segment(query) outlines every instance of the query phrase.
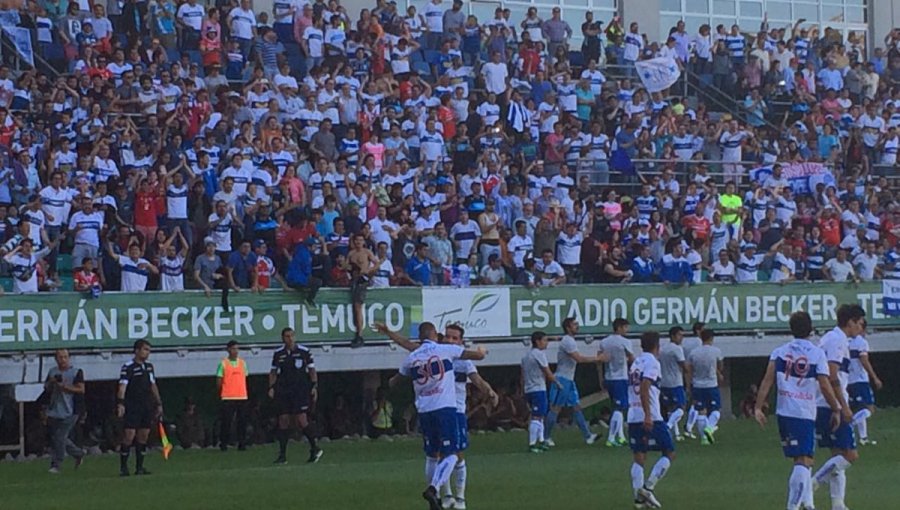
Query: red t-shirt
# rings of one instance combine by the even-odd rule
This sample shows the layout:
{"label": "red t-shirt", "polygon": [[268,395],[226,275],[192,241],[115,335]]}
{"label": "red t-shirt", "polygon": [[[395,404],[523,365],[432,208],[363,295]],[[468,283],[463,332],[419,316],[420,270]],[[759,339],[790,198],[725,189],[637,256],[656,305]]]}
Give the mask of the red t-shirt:
{"label": "red t-shirt", "polygon": [[695,239],[708,239],[711,228],[711,224],[709,220],[703,216],[691,215],[684,217],[683,226],[689,231],[692,231]]}
{"label": "red t-shirt", "polygon": [[256,269],[257,271],[257,280],[259,288],[268,289],[270,286],[271,277],[274,273],[275,269],[272,260],[265,256],[258,256]]}
{"label": "red t-shirt", "polygon": [[820,220],[819,225],[821,231],[823,243],[827,246],[838,246],[841,241],[841,226],[840,221],[834,218]]}
{"label": "red t-shirt", "polygon": [[438,109],[437,115],[438,117],[438,121],[442,124],[444,139],[449,140],[455,137],[456,133],[456,116],[452,109],[442,105]]}
{"label": "red t-shirt", "polygon": [[83,271],[77,271],[74,276],[74,287],[76,291],[83,291],[100,284],[99,276],[94,272],[86,273]]}
{"label": "red t-shirt", "polygon": [[155,193],[150,193],[144,194],[139,192],[135,196],[135,209],[134,213],[136,226],[151,227],[157,226],[157,203],[158,195]]}

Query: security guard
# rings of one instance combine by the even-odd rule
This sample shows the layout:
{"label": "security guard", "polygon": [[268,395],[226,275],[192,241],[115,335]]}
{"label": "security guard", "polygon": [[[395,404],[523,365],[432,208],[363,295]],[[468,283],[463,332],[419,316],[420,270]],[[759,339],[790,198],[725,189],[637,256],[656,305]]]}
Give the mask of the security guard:
{"label": "security guard", "polygon": [[247,384],[248,369],[245,360],[239,356],[239,343],[235,340],[231,340],[226,345],[228,356],[221,361],[217,370],[217,386],[221,402],[220,413],[220,448],[223,452],[228,450],[231,426],[236,416],[236,432],[239,451],[244,451],[246,447],[246,431],[247,403],[248,399]]}

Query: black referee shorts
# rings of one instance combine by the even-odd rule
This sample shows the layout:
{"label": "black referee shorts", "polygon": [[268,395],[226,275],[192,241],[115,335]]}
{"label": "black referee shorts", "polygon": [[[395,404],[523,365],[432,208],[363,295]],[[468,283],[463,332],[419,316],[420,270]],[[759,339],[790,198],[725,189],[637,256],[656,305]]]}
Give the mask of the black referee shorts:
{"label": "black referee shorts", "polygon": [[123,421],[125,429],[149,429],[152,423],[154,411],[153,407],[145,403],[133,403],[125,402],[125,412]]}
{"label": "black referee shorts", "polygon": [[308,389],[302,388],[289,388],[287,389],[276,389],[275,400],[278,415],[291,415],[304,414],[308,412],[310,405],[310,393]]}

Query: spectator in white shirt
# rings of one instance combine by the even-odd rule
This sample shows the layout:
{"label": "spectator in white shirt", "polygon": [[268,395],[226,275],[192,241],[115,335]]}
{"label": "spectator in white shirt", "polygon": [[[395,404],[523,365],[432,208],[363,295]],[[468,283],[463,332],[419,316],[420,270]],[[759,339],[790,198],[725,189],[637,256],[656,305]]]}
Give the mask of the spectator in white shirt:
{"label": "spectator in white shirt", "polygon": [[879,264],[879,258],[876,252],[876,243],[872,242],[866,242],[863,253],[859,253],[853,260],[853,265],[860,280],[865,281],[871,281],[878,277],[880,278],[882,274]]}
{"label": "spectator in white shirt", "polygon": [[823,272],[827,280],[836,282],[857,281],[857,277],[852,264],[847,259],[848,252],[843,249],[839,249],[836,258],[828,260],[823,267]]}

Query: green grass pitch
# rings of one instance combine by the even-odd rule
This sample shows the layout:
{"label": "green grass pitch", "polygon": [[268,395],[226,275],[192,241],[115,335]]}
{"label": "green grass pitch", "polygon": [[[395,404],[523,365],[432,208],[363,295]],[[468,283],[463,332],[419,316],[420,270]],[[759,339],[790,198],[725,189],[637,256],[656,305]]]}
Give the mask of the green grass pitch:
{"label": "green grass pitch", "polygon": [[[74,472],[68,459],[60,476],[47,474],[47,461],[0,462],[0,508],[5,510],[202,509],[219,510],[320,509],[421,510],[428,508],[420,496],[425,475],[419,438],[398,438],[394,442],[361,440],[324,443],[325,455],[318,465],[306,466],[306,444],[291,443],[288,466],[272,466],[276,451],[275,444],[256,446],[245,452],[212,450],[188,451],[177,449],[165,463],[158,452],[152,452],[146,461],[151,476],[118,478],[118,456],[89,457],[82,468]],[[571,429],[555,433],[557,447],[543,455],[526,453],[526,432],[472,434],[468,460],[467,507],[474,510],[569,509],[632,509],[629,471],[631,460],[629,449],[583,445],[577,432]],[[678,443],[677,459],[656,492],[664,508],[673,510],[754,509],[783,509],[790,462],[782,457],[776,428],[772,421],[764,431],[748,420],[722,422],[715,446],[701,447],[698,442]],[[870,433],[880,444],[861,448],[861,460],[848,471],[848,506],[856,510],[900,508],[900,410],[881,410],[869,421]],[[831,508],[826,486],[815,495],[819,510]],[[817,466],[829,456],[826,451],[818,452]]]}

